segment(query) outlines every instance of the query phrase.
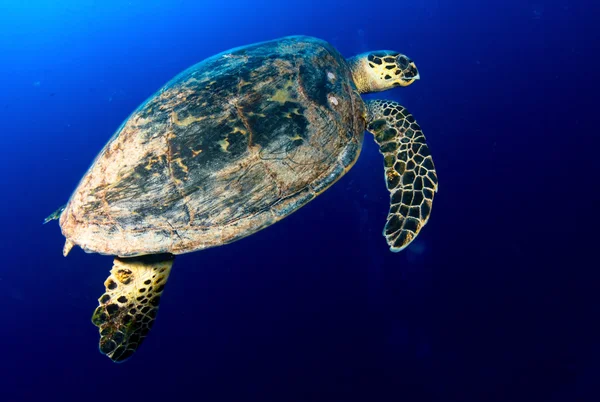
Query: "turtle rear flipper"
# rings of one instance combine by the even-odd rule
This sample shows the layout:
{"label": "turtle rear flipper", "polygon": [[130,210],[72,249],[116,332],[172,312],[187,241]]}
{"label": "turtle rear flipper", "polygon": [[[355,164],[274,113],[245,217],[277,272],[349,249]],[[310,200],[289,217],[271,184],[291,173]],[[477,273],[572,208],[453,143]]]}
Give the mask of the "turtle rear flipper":
{"label": "turtle rear flipper", "polygon": [[67,204],[64,205],[60,207],[55,211],[47,217],[44,220],[43,224],[45,224],[53,220],[56,220],[60,218],[60,216],[66,207]]}
{"label": "turtle rear flipper", "polygon": [[375,141],[380,145],[380,151],[384,156],[385,171],[387,187],[390,192],[390,209],[383,233],[392,251],[397,252],[405,248],[418,234],[429,218],[433,199],[438,187],[438,181],[434,165],[422,131],[412,115],[401,105],[393,101],[374,100],[367,102],[369,123],[366,129],[374,135]]}
{"label": "turtle rear flipper", "polygon": [[99,350],[115,362],[122,362],[131,356],[139,346],[150,330],[154,322],[163,290],[171,270],[174,259],[172,255],[152,255],[133,258],[115,258],[113,267],[108,278],[104,283],[106,291],[99,299],[100,306],[96,308],[91,321],[100,328],[100,337]]}

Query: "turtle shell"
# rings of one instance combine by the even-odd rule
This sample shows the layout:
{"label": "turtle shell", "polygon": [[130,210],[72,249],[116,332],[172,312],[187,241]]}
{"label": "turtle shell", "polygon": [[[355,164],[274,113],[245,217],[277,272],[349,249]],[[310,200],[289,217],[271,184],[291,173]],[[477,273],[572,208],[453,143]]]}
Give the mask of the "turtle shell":
{"label": "turtle shell", "polygon": [[69,241],[89,252],[126,256],[162,253],[180,254],[231,242],[251,234],[283,218],[307,203],[342,176],[356,160],[360,151],[365,125],[365,107],[355,87],[345,60],[329,43],[310,37],[288,37],[282,39],[238,48],[212,57],[195,65],[177,76],[139,107],[123,124],[100,153],[77,187],[60,218],[62,231]]}

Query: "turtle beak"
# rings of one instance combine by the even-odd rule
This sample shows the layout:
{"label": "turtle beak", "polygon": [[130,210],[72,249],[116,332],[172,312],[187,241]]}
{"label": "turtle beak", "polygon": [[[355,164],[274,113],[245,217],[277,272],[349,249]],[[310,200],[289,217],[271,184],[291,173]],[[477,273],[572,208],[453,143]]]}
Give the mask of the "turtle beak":
{"label": "turtle beak", "polygon": [[416,66],[414,62],[407,56],[402,54],[398,54],[396,60],[396,65],[397,69],[394,74],[397,76],[394,83],[394,86],[398,86],[405,87],[410,85],[416,81],[420,79],[420,75]]}
{"label": "turtle beak", "polygon": [[416,75],[411,79],[415,80],[420,80],[420,73],[417,71]]}
{"label": "turtle beak", "polygon": [[420,79],[420,75],[416,66],[414,62],[411,61],[405,71],[404,75],[404,79],[411,82],[415,80],[419,80]]}

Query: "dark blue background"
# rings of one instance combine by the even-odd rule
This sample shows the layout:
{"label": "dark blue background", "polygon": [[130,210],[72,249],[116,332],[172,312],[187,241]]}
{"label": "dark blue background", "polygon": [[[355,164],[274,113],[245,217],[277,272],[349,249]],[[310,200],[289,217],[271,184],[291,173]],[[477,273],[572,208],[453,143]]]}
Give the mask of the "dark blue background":
{"label": "dark blue background", "polygon": [[[599,7],[592,2],[506,0],[494,2],[465,0],[379,1],[178,1],[4,0],[0,1],[0,216],[2,224],[0,283],[0,401],[291,401],[600,401],[598,230],[598,143],[597,58]],[[427,136],[441,182],[430,222],[413,246],[399,254],[390,253],[381,234],[388,208],[381,157],[369,134],[360,159],[351,172],[325,194],[279,224],[231,245],[178,257],[152,333],[131,360],[118,366],[97,352],[98,334],[90,319],[111,265],[111,258],[75,251],[66,259],[61,256],[63,240],[56,222],[42,227],[42,218],[64,203],[95,155],[130,112],[176,73],[205,58],[229,48],[292,34],[313,35],[329,41],[347,56],[371,49],[396,49],[415,59],[423,79],[412,86],[375,95],[401,101],[417,117]]]}

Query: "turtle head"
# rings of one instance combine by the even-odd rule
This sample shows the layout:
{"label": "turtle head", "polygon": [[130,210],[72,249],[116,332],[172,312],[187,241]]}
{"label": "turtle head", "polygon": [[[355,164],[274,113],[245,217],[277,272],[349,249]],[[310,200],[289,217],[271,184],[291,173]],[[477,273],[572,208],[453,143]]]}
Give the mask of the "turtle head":
{"label": "turtle head", "polygon": [[394,51],[384,50],[381,51],[369,52],[358,55],[347,60],[351,70],[355,84],[361,93],[377,92],[400,86],[405,87],[412,84],[416,80],[420,78],[419,73],[414,62],[410,58],[403,54]]}

